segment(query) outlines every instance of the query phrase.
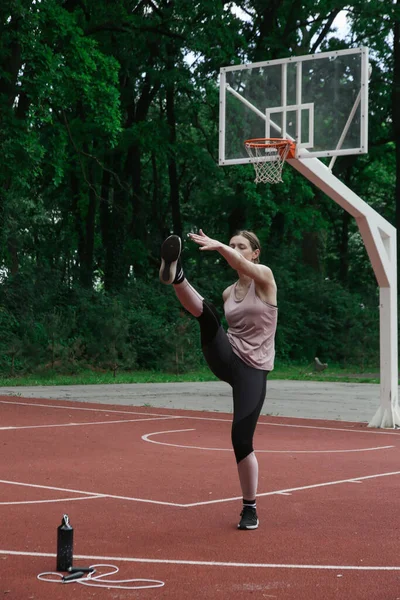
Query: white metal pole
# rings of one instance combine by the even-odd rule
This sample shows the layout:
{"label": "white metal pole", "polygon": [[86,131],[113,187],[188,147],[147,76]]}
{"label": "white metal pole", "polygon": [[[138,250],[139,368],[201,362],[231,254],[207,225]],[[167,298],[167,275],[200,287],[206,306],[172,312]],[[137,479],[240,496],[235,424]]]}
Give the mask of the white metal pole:
{"label": "white metal pole", "polygon": [[282,138],[286,138],[287,122],[287,63],[282,63],[282,79],[281,83],[282,93],[281,101],[282,109],[282,123],[281,134]]}
{"label": "white metal pole", "polygon": [[220,75],[220,79],[219,120],[219,163],[223,163],[225,159],[225,120],[226,110],[226,73],[221,69]]}
{"label": "white metal pole", "polygon": [[[302,117],[301,103],[302,99],[302,63],[300,62],[296,64],[296,103],[298,107],[296,113],[296,144],[300,146],[302,139],[302,125],[301,121]],[[313,128],[313,122],[312,125]]]}
{"label": "white metal pole", "polygon": [[309,159],[289,159],[287,162],[318,187],[356,219],[380,289],[380,350],[381,354],[380,373],[380,405],[376,413],[369,423],[369,427],[393,427],[400,426],[400,413],[398,397],[398,368],[397,309],[397,271],[396,232],[395,228],[334,175],[322,162],[315,158]]}

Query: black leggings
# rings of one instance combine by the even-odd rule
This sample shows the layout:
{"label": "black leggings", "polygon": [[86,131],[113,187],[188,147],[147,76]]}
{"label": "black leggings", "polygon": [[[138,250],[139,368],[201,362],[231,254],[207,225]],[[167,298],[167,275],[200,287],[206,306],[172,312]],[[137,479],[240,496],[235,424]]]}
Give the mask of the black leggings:
{"label": "black leggings", "polygon": [[243,362],[233,351],[227,335],[222,326],[215,307],[204,299],[203,304],[203,313],[198,319],[201,331],[201,341],[203,354],[211,370],[217,378],[231,385],[233,392],[233,407],[232,442],[237,464],[253,451],[253,438],[258,419],[263,405],[266,393],[266,386],[268,371],[256,369]]}

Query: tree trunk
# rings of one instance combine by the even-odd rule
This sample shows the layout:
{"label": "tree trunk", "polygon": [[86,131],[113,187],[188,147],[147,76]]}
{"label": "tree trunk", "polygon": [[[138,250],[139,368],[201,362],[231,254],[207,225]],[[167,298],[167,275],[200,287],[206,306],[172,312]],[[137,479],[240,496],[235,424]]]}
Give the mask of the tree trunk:
{"label": "tree trunk", "polygon": [[[99,210],[100,232],[101,232],[102,246],[106,254],[110,243],[110,213],[111,215],[110,207],[113,195],[113,189],[111,186],[111,174],[109,170],[103,170],[101,188],[101,198]],[[105,273],[105,256],[102,256],[101,268]]]}
{"label": "tree trunk", "polygon": [[130,227],[130,234],[133,239],[144,241],[146,237],[146,230],[145,223],[146,221],[145,208],[142,196],[142,176],[141,153],[139,146],[136,143],[129,148],[124,171],[126,180],[131,179],[132,184],[132,217]]}
{"label": "tree trunk", "polygon": [[80,182],[75,172],[72,169],[71,174],[71,178],[70,185],[72,201],[72,212],[74,219],[75,230],[77,235],[77,245],[78,267],[78,273],[80,273],[81,262],[84,250],[84,238],[82,221],[80,213],[79,203],[80,191]]}
{"label": "tree trunk", "polygon": [[12,276],[16,276],[19,270],[18,247],[18,243],[16,237],[13,235],[8,238],[8,251],[10,259],[10,272]]}
{"label": "tree trunk", "polygon": [[342,216],[342,224],[340,241],[339,248],[339,276],[340,282],[344,285],[346,285],[348,279],[349,261],[349,252],[348,248],[349,234],[349,230],[350,222],[352,218],[349,212],[343,211]]}
{"label": "tree trunk", "polygon": [[78,241],[78,245],[77,249],[79,269],[78,276],[80,284],[84,287],[90,289],[93,281],[94,236],[97,201],[95,190],[91,187],[87,190],[87,204],[85,213],[81,209],[82,189],[82,181],[77,177],[76,173],[72,172],[71,177],[72,209]]}
{"label": "tree trunk", "polygon": [[239,183],[240,184],[236,184],[234,198],[235,203],[232,208],[228,216],[228,223],[229,237],[231,237],[239,230],[245,229],[246,225],[247,209],[247,201],[244,190],[243,185]]}
{"label": "tree trunk", "polygon": [[[111,178],[109,173],[104,172],[103,175],[100,211],[100,220],[103,244],[104,248],[104,279],[105,289],[109,292],[115,292],[122,289],[126,283],[129,266],[127,258],[127,236],[130,208],[130,196],[128,191],[119,185],[112,187],[110,185]],[[113,161],[116,165],[122,163],[122,158],[120,154],[116,154]]]}
{"label": "tree trunk", "polygon": [[[146,218],[145,209],[142,196],[142,181],[141,148],[136,141],[128,150],[127,158],[125,166],[125,177],[127,181],[130,179],[132,183],[132,215],[129,230],[129,234],[133,240],[137,240],[146,241]],[[150,107],[161,85],[160,81],[156,85],[152,85],[150,76],[147,73],[144,83],[143,88],[137,102],[133,102],[126,108],[128,116],[125,127],[130,127],[134,124],[145,122],[147,118]],[[127,80],[126,87],[129,88],[129,80]],[[149,65],[150,70],[153,65]]]}
{"label": "tree trunk", "polygon": [[180,207],[179,190],[177,167],[175,156],[176,150],[176,123],[174,99],[175,91],[173,83],[168,87],[166,94],[166,103],[167,121],[169,129],[169,143],[170,145],[168,155],[168,169],[170,188],[170,201],[172,214],[173,228],[174,233],[182,238],[182,230],[183,232]]}
{"label": "tree trunk", "polygon": [[93,283],[94,255],[94,245],[95,223],[97,204],[97,199],[95,190],[91,188],[88,191],[88,206],[85,221],[85,235],[80,265],[80,280],[83,287],[90,289]]}
{"label": "tree trunk", "polygon": [[304,263],[311,267],[316,273],[321,273],[321,262],[320,258],[321,242],[320,233],[316,231],[303,232],[302,245],[302,254]]}

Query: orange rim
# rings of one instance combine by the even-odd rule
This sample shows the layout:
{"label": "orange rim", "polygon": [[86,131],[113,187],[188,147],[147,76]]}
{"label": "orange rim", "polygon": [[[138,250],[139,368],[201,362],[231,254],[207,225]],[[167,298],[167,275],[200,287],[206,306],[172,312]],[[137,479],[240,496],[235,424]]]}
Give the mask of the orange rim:
{"label": "orange rim", "polygon": [[289,146],[287,158],[295,158],[295,154],[296,146],[294,142],[288,139],[278,138],[253,138],[245,141],[245,145],[251,148],[276,148],[280,150]]}

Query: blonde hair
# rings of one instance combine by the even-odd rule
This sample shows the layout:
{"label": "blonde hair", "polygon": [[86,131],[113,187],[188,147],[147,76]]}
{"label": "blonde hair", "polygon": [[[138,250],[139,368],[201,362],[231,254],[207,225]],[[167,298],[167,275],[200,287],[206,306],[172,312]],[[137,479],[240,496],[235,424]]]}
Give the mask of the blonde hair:
{"label": "blonde hair", "polygon": [[[256,234],[250,231],[246,230],[239,230],[235,235],[241,236],[247,239],[248,240],[253,251],[258,250],[259,250],[261,254],[261,245],[259,239]],[[253,260],[254,263],[258,264],[260,261],[259,256],[254,259]]]}

